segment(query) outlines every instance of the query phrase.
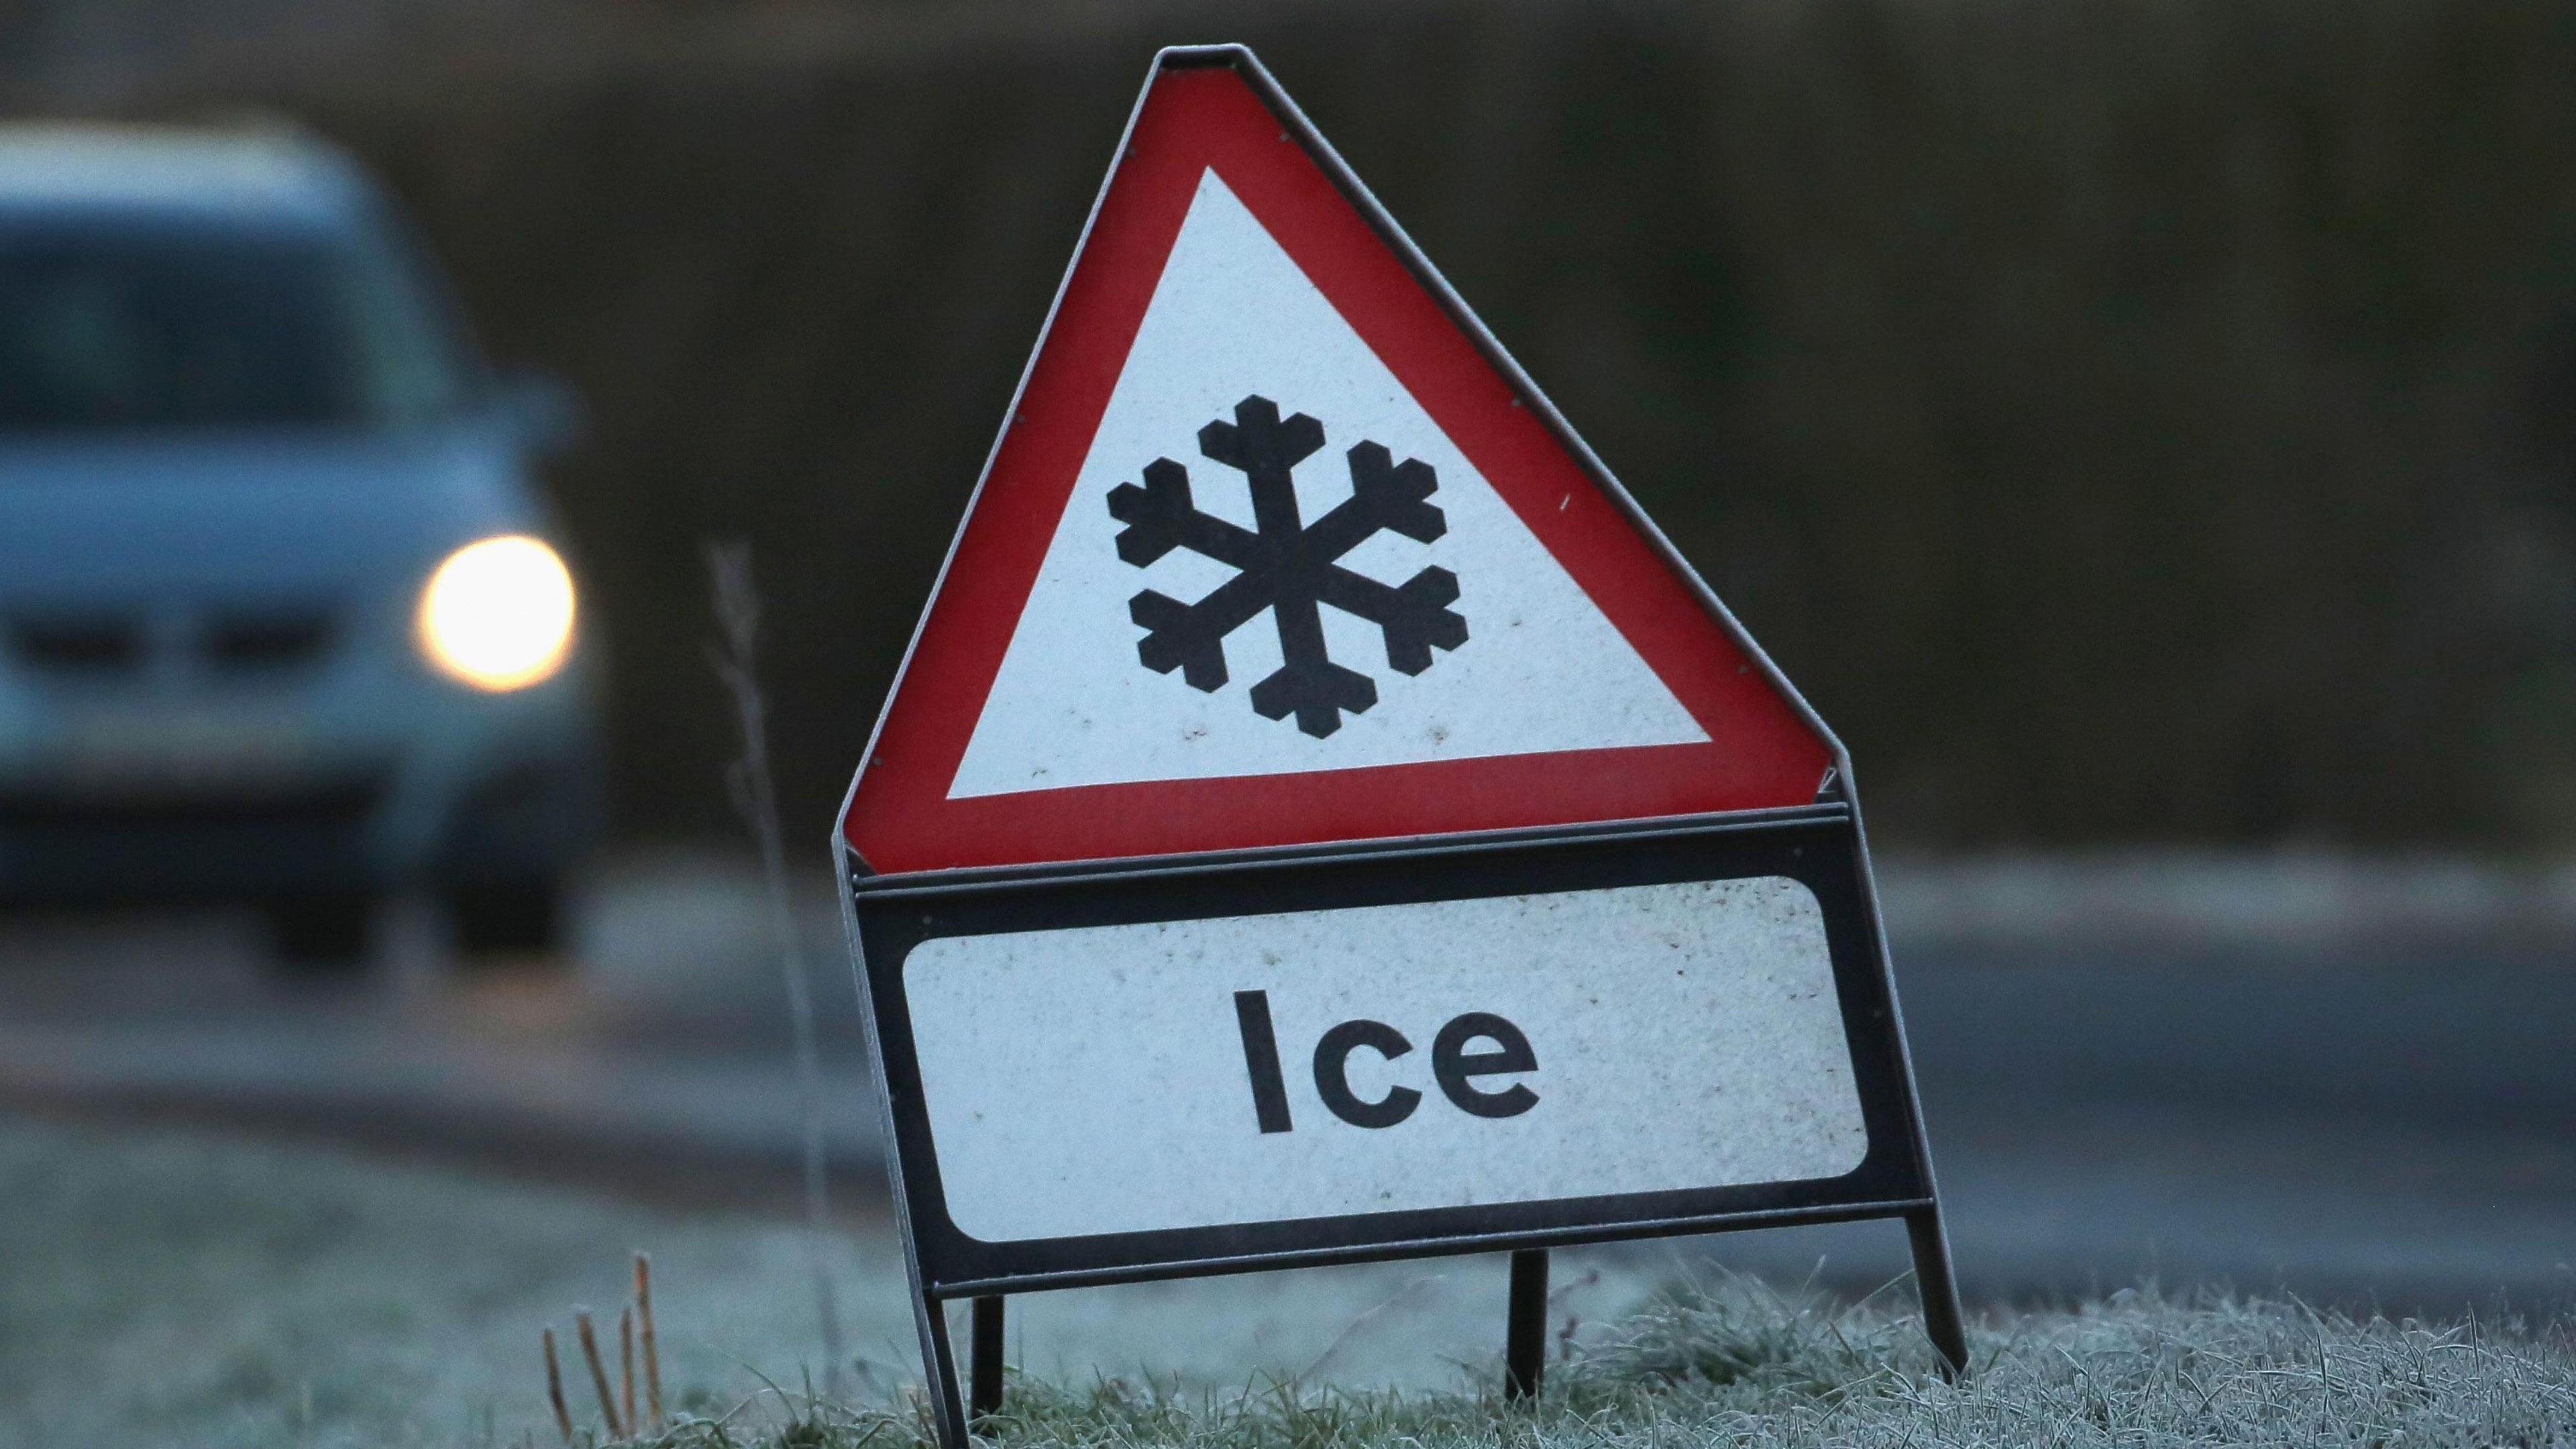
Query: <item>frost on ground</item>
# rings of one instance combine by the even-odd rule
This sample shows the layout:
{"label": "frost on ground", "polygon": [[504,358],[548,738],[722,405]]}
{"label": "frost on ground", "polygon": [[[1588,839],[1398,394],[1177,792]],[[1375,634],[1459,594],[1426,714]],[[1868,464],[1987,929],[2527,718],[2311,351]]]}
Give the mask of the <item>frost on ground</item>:
{"label": "frost on ground", "polygon": [[[2292,1444],[2537,1446],[2576,1443],[2576,1347],[2566,1327],[2506,1321],[2432,1325],[2321,1314],[2291,1303],[2125,1292],[2075,1310],[2000,1317],[1974,1332],[1975,1372],[1958,1384],[1940,1377],[1915,1317],[1896,1308],[1830,1308],[1740,1281],[1667,1289],[1555,1366],[1535,1409],[1506,1404],[1490,1374],[1443,1393],[1353,1393],[1268,1381],[1223,1394],[1116,1378],[1074,1387],[1015,1380],[991,1436],[1003,1446],[1173,1445],[1196,1449],[1494,1449],[1504,1446],[1629,1449],[1827,1445],[1895,1446]],[[645,1442],[674,1449],[856,1449],[862,1443],[908,1449],[926,1443],[919,1411],[838,1411],[788,1395],[763,1406],[774,1418],[684,1424]]]}
{"label": "frost on ground", "polygon": [[[729,1353],[793,1374],[813,1335],[804,1253],[794,1232],[763,1221],[687,1218],[622,1207],[575,1191],[514,1185],[422,1166],[388,1165],[336,1152],[180,1132],[110,1132],[0,1118],[0,1446],[403,1444],[479,1443],[487,1421],[508,1438],[543,1414],[538,1332],[581,1301],[605,1308],[612,1330],[631,1249],[653,1250],[665,1288],[663,1356],[674,1392],[710,1404],[744,1380]],[[857,1245],[834,1246],[853,1281],[866,1270]]]}
{"label": "frost on ground", "polygon": [[[538,1332],[552,1324],[570,1354],[572,1305],[591,1305],[612,1335],[633,1249],[650,1251],[667,1400],[716,1414],[762,1393],[763,1375],[785,1386],[823,1380],[806,1253],[796,1229],[761,1215],[656,1211],[595,1193],[216,1133],[70,1126],[0,1116],[0,1449],[293,1446],[516,1445],[528,1429],[549,1437]],[[1499,1353],[1505,1268],[1490,1258],[1332,1269],[1059,1293],[1012,1300],[1012,1358],[1064,1383],[1150,1368],[1195,1386],[1314,1371],[1337,1382],[1421,1387],[1455,1382],[1455,1361]],[[919,1371],[898,1246],[882,1222],[853,1217],[830,1245],[840,1310],[869,1395],[892,1403]],[[1633,1301],[1663,1274],[1609,1264],[1597,1276],[1573,1266],[1563,1308],[1591,1320]],[[598,1422],[585,1370],[576,1356],[564,1363],[575,1412]]]}
{"label": "frost on ground", "polygon": [[[2275,1302],[2122,1294],[2077,1311],[1991,1317],[1973,1333],[1978,1372],[1960,1386],[1941,1381],[1919,1328],[1895,1297],[1842,1309],[1736,1281],[1672,1289],[1681,1259],[1632,1250],[1623,1256],[1560,1255],[1557,1358],[1535,1412],[1502,1405],[1495,1388],[1503,1268],[1490,1257],[1260,1275],[1013,1299],[1014,1380],[999,1438],[1008,1446],[1165,1444],[1224,1449],[1789,1445],[2576,1444],[2576,1343],[2567,1324],[2363,1322]],[[557,1443],[544,1401],[537,1332],[587,1301],[613,1323],[632,1247],[653,1251],[666,1400],[682,1417],[658,1442],[673,1448],[911,1449],[922,1442],[912,1334],[895,1247],[882,1228],[854,1222],[832,1248],[866,1402],[828,1407],[803,1397],[817,1339],[804,1248],[793,1230],[750,1215],[660,1213],[579,1191],[203,1133],[105,1130],[0,1118],[0,1446],[510,1446]],[[579,1358],[568,1359],[566,1387],[588,1443],[598,1417]]]}

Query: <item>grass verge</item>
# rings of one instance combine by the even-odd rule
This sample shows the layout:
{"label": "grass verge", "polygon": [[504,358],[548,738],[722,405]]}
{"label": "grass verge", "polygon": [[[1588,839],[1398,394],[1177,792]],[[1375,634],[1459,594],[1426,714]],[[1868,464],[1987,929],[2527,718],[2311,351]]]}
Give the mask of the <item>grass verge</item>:
{"label": "grass verge", "polygon": [[[1975,1372],[1958,1384],[1940,1378],[1913,1315],[1870,1305],[1841,1309],[1740,1281],[1666,1290],[1613,1330],[1565,1351],[1534,1408],[1505,1403],[1494,1376],[1468,1371],[1464,1388],[1439,1394],[1351,1393],[1295,1382],[1257,1382],[1226,1394],[1113,1378],[1072,1389],[1015,1377],[992,1436],[1007,1446],[1171,1445],[1199,1449],[1443,1449],[1447,1446],[2094,1445],[2306,1444],[2539,1446],[2576,1443],[2576,1339],[2567,1323],[2473,1318],[2450,1324],[2356,1318],[2288,1302],[2209,1294],[2186,1300],[2131,1290],[2074,1309],[1992,1319],[1974,1332]],[[718,1419],[692,1419],[641,1443],[676,1449],[904,1449],[930,1442],[921,1404],[857,1410],[779,1389]]]}

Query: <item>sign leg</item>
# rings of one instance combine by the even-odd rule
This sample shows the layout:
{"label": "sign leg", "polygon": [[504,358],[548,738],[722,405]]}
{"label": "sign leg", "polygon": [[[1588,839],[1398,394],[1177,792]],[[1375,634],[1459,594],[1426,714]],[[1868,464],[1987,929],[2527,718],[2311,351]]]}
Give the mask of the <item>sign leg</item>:
{"label": "sign leg", "polygon": [[1003,1400],[1005,1301],[1001,1295],[975,1296],[971,1301],[970,1390],[969,1406],[971,1421],[978,1423],[999,1411]]}
{"label": "sign leg", "polygon": [[1937,1205],[1907,1213],[1906,1219],[1927,1334],[1944,1360],[1946,1374],[1954,1379],[1968,1371],[1969,1359],[1962,1312],[1944,1224]]}
{"label": "sign leg", "polygon": [[946,1304],[916,1291],[915,1306],[929,1379],[928,1390],[939,1449],[970,1449],[947,1321]]}
{"label": "sign leg", "polygon": [[1511,1253],[1508,1298],[1507,1338],[1504,1383],[1506,1397],[1512,1400],[1528,1400],[1540,1393],[1546,1342],[1549,1257],[1545,1249],[1525,1249]]}

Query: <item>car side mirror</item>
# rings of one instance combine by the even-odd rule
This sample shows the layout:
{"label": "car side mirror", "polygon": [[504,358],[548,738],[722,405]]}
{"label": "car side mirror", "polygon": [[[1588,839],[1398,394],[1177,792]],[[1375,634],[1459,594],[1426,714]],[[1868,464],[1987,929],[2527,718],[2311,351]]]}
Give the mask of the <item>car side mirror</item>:
{"label": "car side mirror", "polygon": [[512,369],[500,378],[494,394],[494,410],[505,425],[529,451],[544,456],[560,455],[581,440],[587,428],[587,415],[578,392],[560,376],[537,369]]}

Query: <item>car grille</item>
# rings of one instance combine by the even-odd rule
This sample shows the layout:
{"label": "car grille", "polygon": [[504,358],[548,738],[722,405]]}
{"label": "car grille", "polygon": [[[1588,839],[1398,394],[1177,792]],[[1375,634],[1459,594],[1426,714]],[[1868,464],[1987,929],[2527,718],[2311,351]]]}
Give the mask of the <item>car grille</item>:
{"label": "car grille", "polygon": [[205,658],[227,671],[292,668],[320,658],[330,642],[331,624],[326,614],[251,616],[218,619],[206,629],[200,642]]}
{"label": "car grille", "polygon": [[176,797],[95,798],[40,786],[0,790],[0,899],[144,896],[247,892],[338,880],[364,868],[366,831],[387,790],[383,772],[371,772],[253,792]]}
{"label": "car grille", "polygon": [[108,619],[32,619],[17,620],[10,634],[17,655],[26,665],[57,672],[101,673],[119,671],[139,665],[143,657],[143,634],[139,621]]}
{"label": "car grille", "polygon": [[186,613],[26,612],[8,619],[4,636],[11,655],[24,667],[40,674],[103,684],[156,671],[198,678],[247,680],[285,675],[315,666],[327,656],[337,633],[335,614],[325,606],[218,608]]}

